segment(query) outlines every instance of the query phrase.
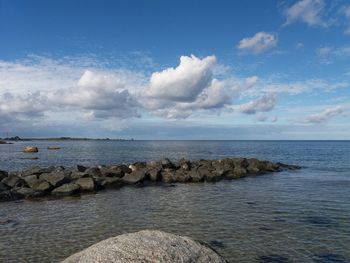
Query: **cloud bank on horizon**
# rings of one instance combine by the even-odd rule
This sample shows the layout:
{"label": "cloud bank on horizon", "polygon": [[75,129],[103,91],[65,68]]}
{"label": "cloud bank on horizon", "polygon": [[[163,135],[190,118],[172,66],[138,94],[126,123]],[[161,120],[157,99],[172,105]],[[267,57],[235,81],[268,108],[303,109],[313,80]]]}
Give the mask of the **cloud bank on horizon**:
{"label": "cloud bank on horizon", "polygon": [[[143,139],[182,139],[311,139],[350,139],[349,111],[350,107],[350,66],[347,59],[350,55],[350,46],[347,45],[350,25],[350,6],[343,1],[335,3],[322,0],[298,0],[275,6],[276,16],[282,22],[264,30],[254,30],[254,26],[249,27],[249,33],[241,32],[242,37],[229,44],[236,54],[224,56],[206,52],[202,55],[188,53],[171,57],[160,65],[155,57],[146,52],[123,52],[133,56],[121,64],[118,59],[100,54],[83,52],[70,55],[38,55],[34,51],[17,58],[2,58],[0,49],[0,133],[10,132],[25,136],[67,136],[116,137],[128,135]],[[313,43],[312,37],[304,39],[301,35],[291,41],[293,35],[284,33],[294,27],[321,35],[329,31],[345,40],[333,42],[326,41]]]}

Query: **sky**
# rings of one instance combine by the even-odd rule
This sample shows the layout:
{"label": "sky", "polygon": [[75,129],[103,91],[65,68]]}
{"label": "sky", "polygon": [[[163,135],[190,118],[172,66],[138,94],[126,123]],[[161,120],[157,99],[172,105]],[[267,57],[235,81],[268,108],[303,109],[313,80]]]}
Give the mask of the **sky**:
{"label": "sky", "polygon": [[190,0],[168,1],[160,0],[140,1],[136,0],[114,1],[65,0],[39,1],[0,0],[0,137],[5,137],[7,133],[24,137],[58,137],[63,136],[101,138],[170,139],[256,140],[333,139],[350,139],[350,0],[274,0],[220,1]]}

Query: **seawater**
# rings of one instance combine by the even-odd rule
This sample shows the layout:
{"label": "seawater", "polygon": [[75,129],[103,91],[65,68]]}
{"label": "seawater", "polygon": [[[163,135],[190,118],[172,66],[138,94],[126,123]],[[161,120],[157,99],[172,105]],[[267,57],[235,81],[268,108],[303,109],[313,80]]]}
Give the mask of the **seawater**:
{"label": "seawater", "polygon": [[[158,229],[182,235],[186,235],[210,244],[230,262],[350,262],[350,141],[80,141],[60,142],[34,141],[32,142],[19,142],[12,145],[0,145],[0,169],[11,170],[18,170],[35,165],[45,166],[56,165],[73,166],[77,164],[89,165],[123,163],[152,160],[168,157],[174,160],[182,158],[197,159],[217,159],[231,156],[253,157],[303,166],[301,170],[284,172],[215,183],[185,184],[177,184],[173,187],[155,186],[140,188],[126,187],[119,190],[101,192],[80,197],[56,200],[26,201],[0,203],[0,220],[11,219],[9,223],[0,225],[0,262],[58,262],[68,256],[94,243],[112,236],[144,229]],[[35,145],[39,147],[38,160],[20,159],[29,156],[20,151],[25,145]],[[59,145],[62,150],[56,151],[45,150],[50,145]]]}

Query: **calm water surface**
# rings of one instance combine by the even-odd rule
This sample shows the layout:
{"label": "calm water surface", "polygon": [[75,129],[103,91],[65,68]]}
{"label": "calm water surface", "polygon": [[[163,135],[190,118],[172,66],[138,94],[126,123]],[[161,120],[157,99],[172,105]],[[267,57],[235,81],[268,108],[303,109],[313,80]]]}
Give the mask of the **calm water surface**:
{"label": "calm water surface", "polygon": [[[29,142],[41,148],[37,155],[40,159],[35,161],[20,159],[27,156],[19,151],[28,143],[19,142],[13,145],[0,145],[0,169],[15,170],[35,165],[61,165],[72,166],[79,163],[85,165],[118,163],[158,159],[164,157],[178,159],[182,157],[194,159],[207,158],[217,159],[227,156],[237,156],[254,157],[304,166],[302,170],[295,172],[286,172],[215,183],[191,184],[178,184],[174,187],[155,186],[140,188],[128,188],[60,200],[28,201],[0,203],[0,219],[12,219],[9,224],[0,225],[0,262],[57,262],[74,253],[100,240],[123,233],[137,231],[143,229],[158,229],[192,237],[209,243],[230,262],[350,262],[350,141],[178,141],[56,142]],[[62,150],[49,152],[45,150],[48,145],[60,145]]]}

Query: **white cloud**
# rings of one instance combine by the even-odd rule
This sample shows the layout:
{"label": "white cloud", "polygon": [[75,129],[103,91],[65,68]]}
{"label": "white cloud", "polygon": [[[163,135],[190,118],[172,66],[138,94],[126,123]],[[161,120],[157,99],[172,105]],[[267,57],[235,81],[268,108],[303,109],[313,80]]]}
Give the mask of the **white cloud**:
{"label": "white cloud", "polygon": [[350,55],[350,46],[348,45],[346,46],[337,47],[325,46],[321,47],[317,49],[316,48],[316,53],[321,63],[326,64],[330,64],[334,62],[336,60],[348,59],[348,58]]}
{"label": "white cloud", "polygon": [[277,35],[270,33],[262,32],[258,32],[252,37],[243,38],[239,43],[237,47],[238,49],[243,50],[249,51],[255,54],[263,53],[264,52],[276,46],[278,41],[277,36]]}
{"label": "white cloud", "polygon": [[263,82],[263,86],[262,90],[266,92],[281,93],[288,93],[286,94],[296,95],[304,93],[309,93],[317,90],[320,91],[329,92],[334,91],[338,89],[348,88],[350,84],[346,81],[334,81],[330,82],[322,79],[308,79],[308,80],[292,82],[288,83],[279,81],[267,81]]}
{"label": "white cloud", "polygon": [[113,117],[120,118],[138,117],[137,109],[139,105],[137,101],[129,92],[129,90],[135,90],[138,84],[133,78],[133,76],[129,73],[121,71],[113,72],[93,72],[87,69],[83,74],[75,86],[69,89],[59,93],[63,99],[61,102],[65,105],[87,110],[91,110],[89,117],[94,116],[100,118]]}
{"label": "white cloud", "polygon": [[265,94],[259,98],[251,101],[247,103],[240,105],[240,108],[241,112],[248,114],[254,114],[260,112],[265,112],[270,111],[274,108],[276,101],[277,97],[275,93],[267,93]]}
{"label": "white cloud", "polygon": [[310,26],[317,26],[326,27],[331,23],[324,21],[322,16],[325,8],[325,4],[323,0],[300,0],[293,5],[286,9],[285,12],[286,21],[284,25],[288,25],[295,22],[300,21],[305,23]]}
{"label": "white cloud", "polygon": [[145,95],[152,98],[176,101],[182,102],[191,101],[197,97],[202,91],[210,85],[213,74],[213,67],[216,61],[215,56],[209,56],[203,59],[198,58],[192,55],[191,57],[185,56],[180,56],[180,64],[175,68],[169,68],[162,71],[153,73],[151,77],[149,86],[145,91]]}
{"label": "white cloud", "polygon": [[50,117],[56,118],[56,112],[69,111],[71,117],[76,116],[87,116],[99,118],[113,117],[118,118],[126,118],[138,116],[137,108],[138,104],[132,93],[142,85],[143,79],[141,75],[125,70],[112,71],[108,69],[96,68],[93,61],[85,60],[80,60],[68,59],[57,60],[34,56],[29,56],[28,58],[14,62],[0,61],[0,114],[2,118],[6,117],[21,121],[32,120],[36,117],[50,121]]}
{"label": "white cloud", "polygon": [[234,78],[218,79],[214,78],[214,69],[218,68],[215,57],[211,56],[201,59],[192,55],[191,57],[181,56],[179,65],[175,68],[170,68],[152,74],[149,85],[139,96],[145,108],[152,113],[159,116],[171,119],[176,119],[187,118],[193,114],[204,111],[218,113],[222,111],[232,111],[231,106],[234,98],[238,98],[242,90],[250,89],[257,81],[259,77],[255,76],[240,80]]}
{"label": "white cloud", "polygon": [[326,122],[332,118],[341,114],[344,112],[344,107],[340,106],[333,106],[335,107],[328,108],[323,111],[319,113],[312,114],[308,116],[304,119],[304,122],[309,123],[322,123]]}

